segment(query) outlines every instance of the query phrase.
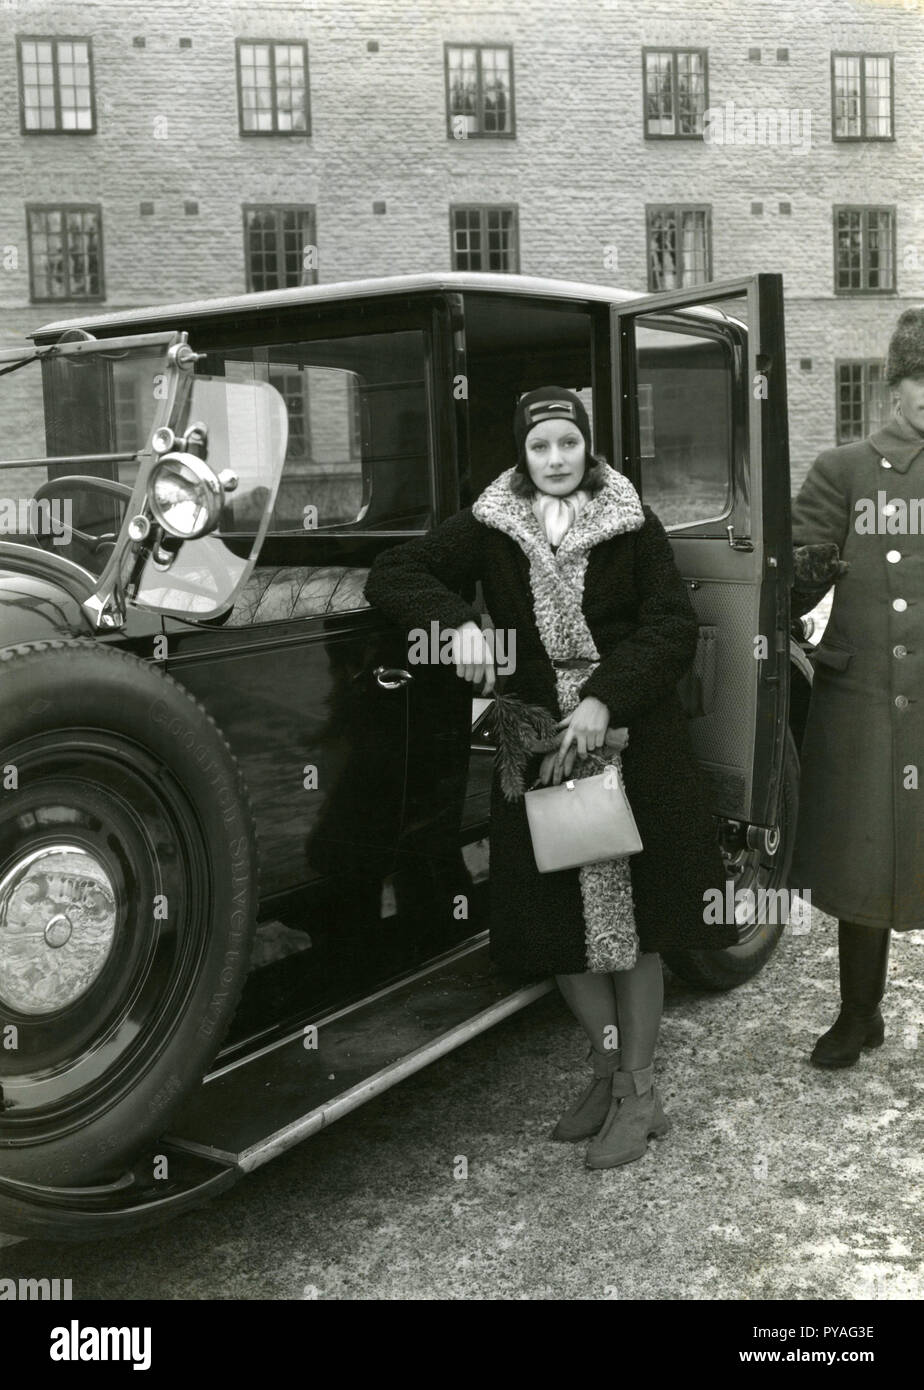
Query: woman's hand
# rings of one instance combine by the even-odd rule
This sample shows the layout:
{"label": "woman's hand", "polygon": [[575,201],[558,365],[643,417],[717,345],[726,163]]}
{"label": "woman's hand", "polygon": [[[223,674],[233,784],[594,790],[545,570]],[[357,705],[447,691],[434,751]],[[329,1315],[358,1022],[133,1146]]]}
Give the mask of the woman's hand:
{"label": "woman's hand", "polygon": [[452,656],[457,675],[462,679],[479,685],[484,681],[483,695],[490,695],[495,687],[495,673],[493,644],[476,622],[468,621],[459,628],[452,630]]}
{"label": "woman's hand", "polygon": [[559,722],[558,727],[564,733],[556,754],[557,765],[563,769],[567,753],[573,745],[576,749],[577,755],[582,758],[603,747],[609,723],[609,709],[603,702],[593,697],[587,697],[580,702],[572,714]]}

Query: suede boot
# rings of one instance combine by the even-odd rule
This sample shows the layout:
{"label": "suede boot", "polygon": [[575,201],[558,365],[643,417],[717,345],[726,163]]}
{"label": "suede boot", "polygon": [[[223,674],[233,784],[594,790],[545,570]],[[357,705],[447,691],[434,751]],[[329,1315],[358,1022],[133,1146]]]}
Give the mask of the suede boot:
{"label": "suede boot", "polygon": [[559,1142],[575,1142],[589,1138],[598,1132],[607,1114],[612,1097],[611,1080],[613,1073],[619,1070],[621,1055],[618,1049],[603,1054],[592,1048],[588,1053],[588,1059],[592,1061],[593,1079],[570,1109],[562,1116],[552,1133],[551,1138]]}
{"label": "suede boot", "polygon": [[884,993],[887,975],[891,930],[841,921],[838,928],[839,969],[842,1006],[836,1022],[816,1043],[810,1059],[817,1067],[842,1068],[852,1066],[859,1060],[861,1049],[878,1047],[884,1042],[884,1025],[879,1005]]}
{"label": "suede boot", "polygon": [[649,1137],[661,1137],[668,1132],[670,1124],[663,1111],[660,1098],[652,1083],[653,1067],[628,1072],[616,1071],[612,1079],[612,1100],[602,1127],[587,1149],[586,1166],[592,1169],[604,1169],[622,1165],[640,1158],[645,1154]]}

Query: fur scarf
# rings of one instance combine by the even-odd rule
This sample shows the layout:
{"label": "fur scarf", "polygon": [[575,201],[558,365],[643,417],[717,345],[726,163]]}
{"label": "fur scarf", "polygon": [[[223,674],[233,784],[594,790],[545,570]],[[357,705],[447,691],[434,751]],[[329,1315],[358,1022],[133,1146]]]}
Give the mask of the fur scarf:
{"label": "fur scarf", "polygon": [[[642,529],[645,519],[638,493],[627,478],[603,464],[598,464],[596,480],[600,483],[553,552],[530,501],[511,486],[516,471],[511,468],[494,480],[477,499],[471,511],[477,520],[512,537],[529,558],[529,580],[538,631],[549,660],[581,658],[588,663],[583,669],[555,669],[556,691],[563,718],[573,712],[579,702],[579,690],[601,659],[581,608],[590,549],[613,536]],[[581,866],[579,874],[583,906],[587,970],[600,973],[633,968],[639,947],[634,914],[629,857]],[[606,760],[597,753],[576,762],[575,777],[595,776],[608,760],[620,764],[619,754],[614,751]],[[549,738],[548,726],[534,726],[534,735],[520,733],[535,750]],[[509,747],[502,757],[515,766]],[[503,712],[498,722],[500,731],[504,724]]]}

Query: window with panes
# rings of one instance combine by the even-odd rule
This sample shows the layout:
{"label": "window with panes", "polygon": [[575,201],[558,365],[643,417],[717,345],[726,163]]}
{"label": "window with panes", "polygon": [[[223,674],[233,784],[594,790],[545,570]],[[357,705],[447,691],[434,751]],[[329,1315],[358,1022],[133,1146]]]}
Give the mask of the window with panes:
{"label": "window with panes", "polygon": [[314,207],[309,206],[244,205],[244,225],[246,281],[248,291],[259,291],[315,284],[318,278]]}
{"label": "window with panes", "polygon": [[884,363],[879,359],[840,360],[836,364],[837,415],[837,444],[864,439],[887,424],[890,412],[890,392],[885,378]]}
{"label": "window with panes", "polygon": [[53,37],[21,37],[18,41],[20,85],[21,128],[24,133],[94,133],[95,121],[91,43],[88,38]]}
{"label": "window with panes", "polygon": [[673,139],[702,138],[704,115],[707,104],[707,53],[705,49],[664,49],[644,48],[643,53],[644,110],[644,132],[647,139]]}
{"label": "window with panes", "polygon": [[674,205],[654,204],[646,207],[648,259],[648,283],[651,290],[667,290],[706,282],[712,278],[711,233],[711,211],[708,206],[678,204]]}
{"label": "window with panes", "polygon": [[30,269],[31,298],[33,302],[101,299],[104,293],[101,211],[97,205],[29,205],[26,211]]}
{"label": "window with panes", "polygon": [[515,272],[519,269],[517,210],[514,206],[462,205],[451,208],[451,235],[452,269],[460,271]]}
{"label": "window with panes", "polygon": [[510,46],[468,45],[445,44],[448,134],[451,138],[488,137],[513,137],[515,132],[513,83],[513,51]]}
{"label": "window with panes", "polygon": [[306,42],[264,41],[239,41],[237,46],[238,86],[240,132],[247,135],[310,134],[310,125],[308,74],[308,51]]}
{"label": "window with panes", "polygon": [[832,58],[832,133],[834,140],[889,140],[893,138],[893,63],[891,54],[833,53]]}
{"label": "window with panes", "polygon": [[895,292],[895,221],[893,208],[841,206],[834,208],[835,292],[839,294],[879,294]]}

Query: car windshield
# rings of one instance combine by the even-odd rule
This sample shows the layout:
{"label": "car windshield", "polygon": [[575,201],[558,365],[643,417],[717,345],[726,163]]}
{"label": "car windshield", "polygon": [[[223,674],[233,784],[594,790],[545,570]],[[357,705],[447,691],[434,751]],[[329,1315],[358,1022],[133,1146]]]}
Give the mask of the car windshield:
{"label": "car windshield", "polygon": [[[148,447],[157,410],[167,393],[166,353],[174,335],[162,334],[141,344],[83,342],[0,354],[0,538],[60,553],[98,574],[103,567],[121,523],[122,508],[135,484],[141,452]],[[78,477],[91,482],[74,489],[67,480]],[[75,545],[74,528],[91,538]]]}

